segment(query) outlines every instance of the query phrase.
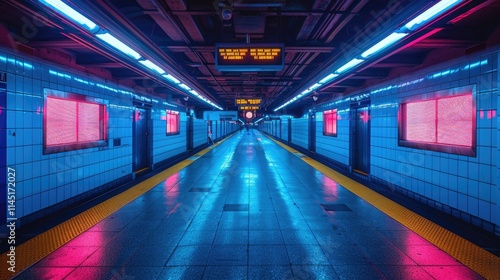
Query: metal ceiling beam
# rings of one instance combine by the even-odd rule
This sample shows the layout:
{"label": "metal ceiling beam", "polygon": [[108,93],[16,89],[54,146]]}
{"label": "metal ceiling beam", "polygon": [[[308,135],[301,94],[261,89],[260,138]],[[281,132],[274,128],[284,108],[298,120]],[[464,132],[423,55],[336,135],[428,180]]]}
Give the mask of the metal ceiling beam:
{"label": "metal ceiling beam", "polygon": [[[203,45],[205,46],[197,45],[190,46],[170,45],[164,45],[159,48],[168,49],[173,52],[190,52],[194,51],[199,52],[215,52],[215,45]],[[336,48],[331,46],[289,46],[285,45],[285,52],[299,52],[322,53],[329,53],[333,52]]]}
{"label": "metal ceiling beam", "polygon": [[484,41],[480,41],[465,40],[455,39],[450,39],[432,38],[428,38],[424,40],[422,40],[414,44],[413,47],[420,48],[441,48],[445,47],[450,48],[468,48],[468,47],[476,45]]}
{"label": "metal ceiling beam", "polygon": [[[296,81],[300,81],[302,79],[299,77],[289,77],[269,76],[259,76],[256,81],[271,80],[284,81],[282,80],[288,81],[292,80]],[[216,78],[219,81],[238,80],[243,80],[244,83],[244,81],[241,76],[221,76]],[[196,79],[201,80],[214,80],[210,77],[204,76],[199,76],[201,77],[196,77]]]}
{"label": "metal ceiling beam", "polygon": [[395,54],[379,62],[372,64],[371,67],[375,67],[377,68],[381,67],[385,68],[406,67],[412,67],[420,65],[424,62],[425,56],[425,54],[413,55],[409,54],[405,53],[407,54]]}
{"label": "metal ceiling beam", "polygon": [[122,63],[114,62],[93,62],[91,61],[87,62],[78,60],[77,63],[79,65],[86,67],[106,68],[122,68],[124,67]]}
{"label": "metal ceiling beam", "polygon": [[87,47],[73,40],[52,40],[48,41],[31,41],[29,42],[29,46],[36,48],[46,48],[59,49],[63,48],[72,49],[88,49]]}
{"label": "metal ceiling beam", "polygon": [[389,74],[390,72],[390,68],[369,68],[354,74],[356,75],[351,76],[351,79],[382,79],[386,78]]}

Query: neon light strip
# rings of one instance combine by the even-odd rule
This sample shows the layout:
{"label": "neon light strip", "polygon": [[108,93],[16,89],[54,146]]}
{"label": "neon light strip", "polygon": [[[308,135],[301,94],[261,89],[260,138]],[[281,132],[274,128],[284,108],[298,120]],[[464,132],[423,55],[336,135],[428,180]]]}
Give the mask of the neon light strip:
{"label": "neon light strip", "polygon": [[[113,47],[117,50],[135,59],[149,69],[163,76],[175,84],[179,84],[182,82],[164,71],[161,67],[150,61],[144,58],[136,51],[126,45],[108,32],[103,32],[105,33],[93,34],[99,39],[105,42]],[[100,27],[92,21],[75,10],[60,0],[38,0],[43,4],[69,19],[77,23],[89,31],[94,32],[100,29]],[[206,103],[220,110],[223,109],[206,98],[202,98]],[[185,85],[182,88],[190,92],[191,88]],[[24,63],[25,67],[33,68],[32,65]]]}
{"label": "neon light strip", "polygon": [[125,54],[126,54],[135,59],[140,59],[141,55],[126,45],[110,34],[109,33],[106,33],[102,34],[96,34],[97,37],[102,40],[109,44],[111,46]]}
{"label": "neon light strip", "polygon": [[[413,31],[423,26],[424,24],[458,4],[461,0],[442,0],[425,11],[406,24],[401,29],[397,30],[375,44],[360,55],[361,58],[354,58],[342,66],[332,73],[321,79],[318,83],[322,86],[329,82],[342,73],[355,67],[366,60],[363,60],[391,46],[409,34],[409,31]],[[311,91],[310,88],[305,90],[285,103],[274,109],[273,111],[277,111],[300,98],[304,97],[307,93]]]}

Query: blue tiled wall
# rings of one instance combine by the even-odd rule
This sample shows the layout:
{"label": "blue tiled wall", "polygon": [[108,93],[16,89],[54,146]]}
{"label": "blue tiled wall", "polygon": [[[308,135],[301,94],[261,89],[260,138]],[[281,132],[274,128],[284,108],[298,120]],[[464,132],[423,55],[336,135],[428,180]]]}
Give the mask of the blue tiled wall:
{"label": "blue tiled wall", "polygon": [[202,145],[207,143],[208,135],[208,131],[207,122],[206,120],[198,119],[194,119],[193,122],[193,130],[194,136],[193,143],[194,147],[198,147]]}
{"label": "blue tiled wall", "polygon": [[166,121],[161,118],[161,114],[160,110],[155,110],[153,117],[154,128],[153,129],[153,163],[158,163],[168,159],[176,155],[186,152],[186,139],[187,117],[185,112],[180,112],[180,133],[172,135],[166,135]]}
{"label": "blue tiled wall", "polygon": [[301,147],[308,149],[308,131],[309,121],[308,116],[307,114],[300,118],[296,118],[292,119],[292,143]]}
{"label": "blue tiled wall", "polygon": [[290,119],[288,116],[286,116],[281,118],[281,136],[280,138],[285,141],[288,141],[288,136],[289,132],[288,127]]}
{"label": "blue tiled wall", "polygon": [[[496,144],[496,153],[495,151],[491,153],[493,163],[496,163],[496,169],[491,173],[492,178],[496,179],[496,187],[493,188],[491,194],[493,200],[496,201],[496,211],[492,210],[493,221],[497,226],[497,235],[500,235],[500,172],[500,163],[498,160],[500,157],[500,119],[497,115],[496,120],[492,120],[492,126],[497,128],[492,131],[491,136],[492,142],[491,140],[492,146]],[[498,115],[498,108],[500,108],[500,87],[497,86],[500,80],[500,71],[498,71],[498,65],[500,65],[500,56],[497,51],[497,73],[496,77],[497,91],[497,100],[496,104],[497,112]]]}
{"label": "blue tiled wall", "polygon": [[[332,102],[331,109],[339,108],[338,137],[323,136],[317,127],[317,152],[347,165],[349,152],[349,102],[355,99],[369,98],[371,100],[370,111],[371,153],[370,158],[372,179],[381,180],[395,185],[438,203],[494,224],[500,225],[499,167],[497,161],[499,154],[498,144],[499,124],[497,110],[500,104],[498,82],[498,51],[494,51],[474,57],[458,59],[393,80],[356,93],[345,99]],[[477,129],[477,156],[471,157],[398,146],[398,110],[400,102],[409,98],[425,99],[427,93],[469,85],[476,85]],[[318,126],[322,125],[321,116],[318,111]]]}
{"label": "blue tiled wall", "polygon": [[214,140],[220,137],[220,131],[219,126],[220,126],[218,121],[212,121],[211,124],[213,139],[212,137],[213,141]]}
{"label": "blue tiled wall", "polygon": [[[2,154],[6,153],[6,166],[16,169],[17,202],[17,218],[21,218],[53,205],[63,202],[132,173],[132,130],[133,100],[144,98],[136,91],[75,71],[69,71],[65,68],[54,64],[13,54],[8,51],[0,51],[0,71],[7,72],[7,104],[6,108],[7,124],[6,147],[2,149]],[[43,124],[44,88],[79,94],[103,99],[109,101],[108,108],[109,119],[108,128],[109,146],[43,155]],[[169,138],[165,136],[165,121],[161,120],[160,111],[168,109],[161,101],[154,101],[151,116],[154,128],[153,143],[157,149],[153,155],[155,162],[186,149],[182,144],[175,144],[181,137],[185,142],[185,115],[182,116],[181,135]],[[121,139],[121,145],[113,146],[113,139]]]}
{"label": "blue tiled wall", "polygon": [[316,153],[325,156],[342,164],[349,165],[349,115],[348,102],[343,102],[339,103],[337,102],[332,109],[337,109],[337,136],[327,136],[323,135],[323,112],[316,112]]}

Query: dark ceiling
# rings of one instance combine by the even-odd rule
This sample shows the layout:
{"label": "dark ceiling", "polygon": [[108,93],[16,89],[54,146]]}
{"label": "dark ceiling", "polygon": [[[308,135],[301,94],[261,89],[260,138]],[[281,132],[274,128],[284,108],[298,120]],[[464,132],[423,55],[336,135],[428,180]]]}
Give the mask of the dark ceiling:
{"label": "dark ceiling", "polygon": [[[399,1],[269,0],[105,0],[88,1],[72,0],[66,2],[99,25],[133,45],[213,101],[228,110],[235,110],[235,97],[262,97],[261,112],[270,112],[318,80],[334,64],[349,59],[349,55],[357,50],[361,51],[385,34],[402,26],[407,20],[438,1]],[[386,52],[325,87],[317,90],[318,100],[314,101],[310,96],[288,106],[282,113],[296,112],[308,107],[381,81],[444,60],[476,52],[499,43],[500,1],[463,1],[460,5]],[[152,94],[198,109],[210,109],[208,105],[192,98],[184,102],[185,92],[158,79],[132,61],[118,54],[75,25],[54,13],[38,1],[5,0],[0,2],[3,13],[0,21],[10,34],[10,46],[38,56],[55,51],[71,60],[73,67],[97,73],[126,85],[142,89]],[[275,72],[220,72],[215,69],[214,53],[216,43],[247,43],[283,43],[285,47],[285,65],[283,70]],[[222,20],[221,10],[225,7],[232,9],[232,19]]]}

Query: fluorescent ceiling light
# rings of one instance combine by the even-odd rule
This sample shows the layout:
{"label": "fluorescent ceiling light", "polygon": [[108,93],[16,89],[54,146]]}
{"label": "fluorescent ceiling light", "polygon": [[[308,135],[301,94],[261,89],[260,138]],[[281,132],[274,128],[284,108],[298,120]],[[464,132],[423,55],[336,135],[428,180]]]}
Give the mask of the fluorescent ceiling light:
{"label": "fluorescent ceiling light", "polygon": [[180,87],[188,91],[192,90],[191,89],[190,87],[182,83],[178,85],[180,86]]}
{"label": "fluorescent ceiling light", "polygon": [[366,58],[390,46],[401,39],[407,35],[409,35],[406,33],[393,33],[388,36],[367,50],[361,54],[361,57]]}
{"label": "fluorescent ceiling light", "polygon": [[359,59],[353,58],[355,59],[353,59],[338,69],[337,69],[336,73],[341,73],[345,71],[354,67],[364,61],[365,60]]}
{"label": "fluorescent ceiling light", "polygon": [[54,9],[58,11],[83,26],[86,26],[89,31],[90,31],[97,27],[97,25],[93,22],[72,8],[61,1],[57,0],[41,0],[40,2],[50,6]]}
{"label": "fluorescent ceiling light", "polygon": [[[167,79],[178,85],[187,91],[191,91],[190,87],[181,83],[181,81],[171,75],[166,73],[161,67],[149,60],[139,60],[141,55],[107,32],[106,33],[96,34],[96,37],[110,45],[125,54],[133,58],[146,67],[158,73]],[[90,31],[94,31],[94,29],[98,29],[98,26],[93,22],[60,0],[40,0],[40,2],[48,6],[52,9],[60,13],[66,17],[78,23]],[[205,102],[220,110],[224,110],[221,107],[216,105],[205,98],[202,98]],[[202,97],[197,92],[193,91],[194,96]],[[5,59],[4,57],[0,57],[0,59]]]}
{"label": "fluorescent ceiling light", "polygon": [[322,85],[319,83],[315,83],[315,84],[308,88],[308,92],[310,92],[319,87],[320,86]]}
{"label": "fluorescent ceiling light", "polygon": [[[314,85],[304,91],[290,100],[273,110],[275,111],[279,110],[310,92],[320,85],[327,83],[342,73],[358,65],[371,56],[389,47],[408,35],[408,33],[402,32],[394,32],[389,35],[362,53],[360,58],[355,58],[345,64],[332,73],[326,76]],[[407,30],[412,31],[418,28],[427,22],[458,4],[461,0],[442,0],[437,3],[428,9],[406,24],[404,26]]]}
{"label": "fluorescent ceiling light", "polygon": [[176,84],[178,84],[181,82],[178,79],[173,76],[169,74],[164,75],[162,76]]}
{"label": "fluorescent ceiling light", "polygon": [[338,74],[332,73],[328,75],[318,82],[318,83],[322,84],[326,83],[330,81],[334,78],[338,76]]}
{"label": "fluorescent ceiling light", "polygon": [[139,62],[150,69],[155,71],[159,73],[160,74],[165,74],[165,71],[157,65],[152,62],[149,60],[140,60]]}
{"label": "fluorescent ceiling light", "polygon": [[442,0],[412,20],[406,24],[405,25],[406,28],[413,31],[423,24],[431,20],[444,12],[448,9],[457,4],[461,0]]}
{"label": "fluorescent ceiling light", "polygon": [[110,34],[108,33],[105,33],[101,34],[96,34],[97,37],[123,53],[124,53],[135,59],[140,59],[141,55],[132,49],[116,38]]}
{"label": "fluorescent ceiling light", "polygon": [[190,93],[198,97],[200,97],[199,93],[194,90],[191,90]]}

